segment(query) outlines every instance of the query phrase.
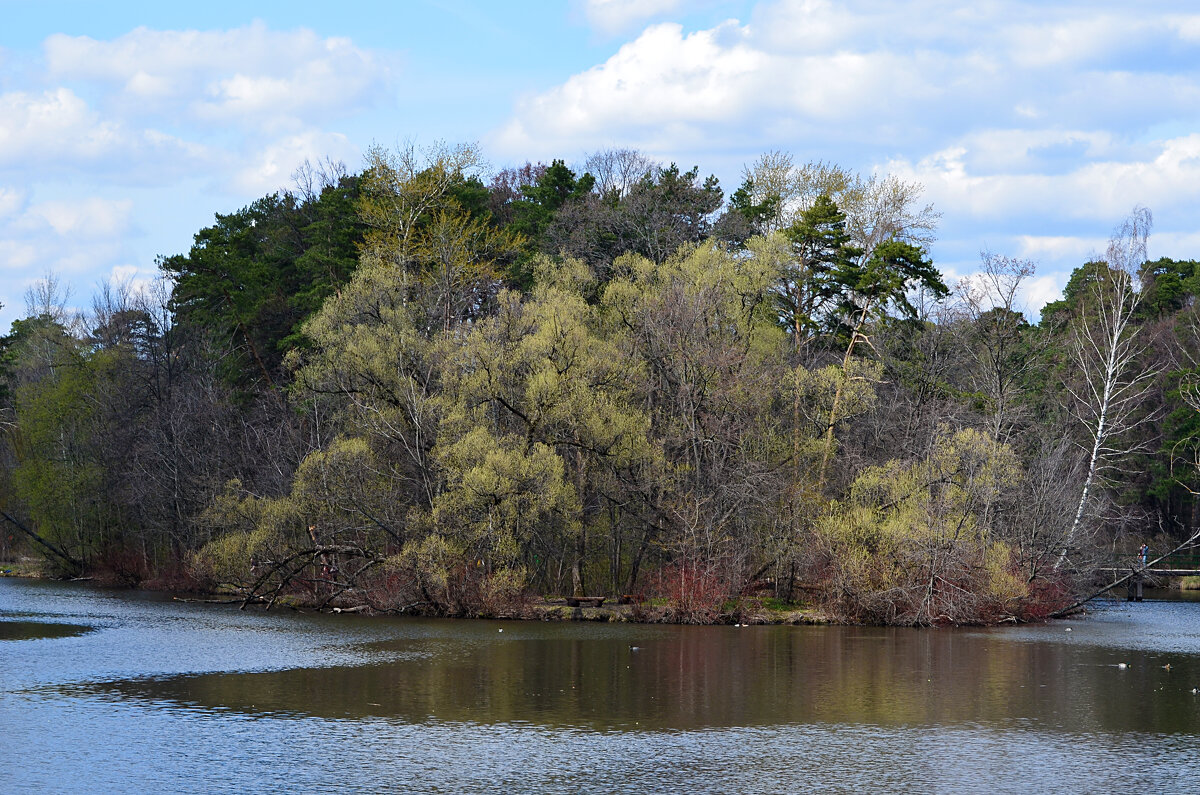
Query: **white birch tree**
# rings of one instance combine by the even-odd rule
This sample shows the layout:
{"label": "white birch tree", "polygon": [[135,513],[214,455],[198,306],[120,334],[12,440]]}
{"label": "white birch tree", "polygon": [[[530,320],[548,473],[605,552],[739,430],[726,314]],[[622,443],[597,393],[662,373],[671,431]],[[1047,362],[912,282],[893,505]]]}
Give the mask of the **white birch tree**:
{"label": "white birch tree", "polygon": [[1065,533],[1054,569],[1061,569],[1085,528],[1087,513],[1096,491],[1112,471],[1142,443],[1132,438],[1132,431],[1153,417],[1140,410],[1144,393],[1159,369],[1141,362],[1146,346],[1141,340],[1136,318],[1141,296],[1135,281],[1137,270],[1146,259],[1146,246],[1152,222],[1151,211],[1138,205],[1110,240],[1103,262],[1099,263],[1073,327],[1070,355],[1080,377],[1078,384],[1068,386],[1071,413],[1083,428],[1087,456],[1086,474],[1071,525]]}

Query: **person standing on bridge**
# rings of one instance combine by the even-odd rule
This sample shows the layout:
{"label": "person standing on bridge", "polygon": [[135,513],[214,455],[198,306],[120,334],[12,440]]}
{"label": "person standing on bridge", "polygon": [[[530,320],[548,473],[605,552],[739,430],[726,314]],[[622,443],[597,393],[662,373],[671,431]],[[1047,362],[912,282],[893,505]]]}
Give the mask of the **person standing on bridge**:
{"label": "person standing on bridge", "polygon": [[1147,563],[1148,557],[1148,544],[1143,543],[1139,551],[1139,556],[1142,566],[1145,567]]}

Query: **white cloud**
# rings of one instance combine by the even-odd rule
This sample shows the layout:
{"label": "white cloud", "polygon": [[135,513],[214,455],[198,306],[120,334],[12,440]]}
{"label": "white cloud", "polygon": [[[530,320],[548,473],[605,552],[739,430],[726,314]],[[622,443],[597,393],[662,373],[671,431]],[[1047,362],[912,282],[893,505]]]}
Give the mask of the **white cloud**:
{"label": "white cloud", "polygon": [[1006,128],[981,130],[967,134],[960,139],[958,148],[972,169],[983,172],[1051,172],[1061,170],[1061,163],[1075,164],[1081,161],[1092,161],[1118,154],[1125,154],[1125,150],[1108,131]]}
{"label": "white cloud", "polygon": [[[357,165],[360,151],[330,125],[387,97],[396,56],[365,50],[347,39],[320,35],[309,30],[276,31],[256,22],[242,28],[208,31],[163,31],[140,28],[110,39],[54,34],[44,40],[42,62],[25,59],[0,76],[0,267],[14,278],[52,271],[90,282],[104,274],[134,267],[152,268],[154,255],[186,248],[192,233],[217,211],[226,211],[265,193],[290,186],[290,175],[301,161],[329,156]],[[3,294],[3,318],[14,316],[13,296]],[[107,198],[68,198],[100,193],[100,183]]]}
{"label": "white cloud", "polygon": [[1005,29],[1004,34],[1013,62],[1019,66],[1041,68],[1045,67],[1060,68],[1107,56],[1144,36],[1152,36],[1155,28],[1144,18],[1137,15],[1096,14],[1074,15],[1055,23],[1047,24],[1044,20],[1018,24]]}
{"label": "white cloud", "polygon": [[1136,135],[1148,118],[1194,118],[1200,103],[1200,76],[1194,71],[1155,67],[1158,54],[1191,46],[1182,37],[1183,23],[1113,2],[1056,9],[1033,3],[985,4],[957,11],[935,0],[905,4],[798,0],[759,4],[750,20],[689,32],[670,22],[650,27],[601,64],[569,77],[556,87],[519,101],[512,118],[493,137],[497,149],[520,156],[570,146],[583,149],[614,138],[635,146],[664,139],[671,125],[701,125],[716,149],[729,144],[767,149],[794,143],[771,138],[771,131],[790,131],[806,144],[834,148],[851,144],[902,151],[929,144],[931,138],[997,128],[1072,130],[1081,136]]}
{"label": "white cloud", "polygon": [[676,126],[699,122],[719,124],[724,118],[737,117],[748,109],[746,103],[760,93],[762,80],[769,79],[762,54],[727,38],[741,39],[741,29],[725,27],[684,35],[679,24],[667,23],[650,27],[633,42],[624,46],[607,62],[575,76],[556,89],[520,102],[517,115],[496,139],[501,148],[515,150],[550,142],[577,141],[589,146],[594,139],[620,137],[632,127]]}
{"label": "white cloud", "polygon": [[15,215],[25,206],[26,200],[26,191],[15,188],[7,188],[0,185],[0,222],[9,217]]}
{"label": "white cloud", "polygon": [[135,265],[114,265],[110,272],[110,278],[116,282],[131,282],[138,274],[139,270]]}
{"label": "white cloud", "polygon": [[0,300],[6,317],[14,317],[20,311],[21,297],[17,288],[19,281],[30,282],[43,273],[61,274],[72,282],[88,281],[115,259],[128,259],[133,203],[125,199],[114,200],[97,197],[87,197],[75,200],[52,200],[28,203],[22,198],[24,208],[8,216],[0,215],[0,270],[7,273],[0,281],[6,289],[0,291]]}
{"label": "white cloud", "polygon": [[1189,229],[1159,232],[1152,235],[1149,244],[1149,258],[1156,259],[1163,257],[1185,260],[1193,260],[1200,259],[1200,231]]}
{"label": "white cloud", "polygon": [[77,201],[48,201],[31,206],[21,220],[16,223],[18,227],[36,228],[48,226],[59,236],[81,239],[116,238],[126,233],[129,229],[133,204],[131,200],[109,200],[93,197]]}
{"label": "white cloud", "polygon": [[810,53],[843,51],[868,22],[855,13],[845,4],[836,4],[827,0],[799,0],[795,2],[784,2],[762,5],[757,8],[752,25],[764,49],[786,53],[805,52]]}
{"label": "white cloud", "polygon": [[[1024,221],[1031,218],[1063,218],[1103,220],[1109,225],[1126,214],[1135,203],[1153,208],[1200,204],[1200,133],[1120,152],[1125,158],[1090,161],[1076,159],[1058,173],[1037,168],[1035,163],[1008,163],[1012,170],[974,169],[970,162],[973,151],[967,143],[959,142],[913,163],[901,158],[888,162],[887,170],[904,178],[924,183],[931,200],[948,212],[977,219],[996,218]],[[1106,136],[1100,134],[1082,142],[1100,152],[1108,148]],[[1017,161],[1027,160],[1018,153],[1012,156]]]}
{"label": "white cloud", "polygon": [[116,264],[110,269],[107,280],[110,284],[125,286],[133,296],[151,296],[151,288],[158,275],[157,271],[146,272],[132,264]]}
{"label": "white cloud", "polygon": [[1185,41],[1193,43],[1200,43],[1200,15],[1181,15],[1167,17],[1167,23],[1176,29],[1180,38]]}
{"label": "white cloud", "polygon": [[1068,273],[1061,273],[1038,276],[1024,283],[1020,292],[1020,297],[1026,310],[1027,315],[1040,315],[1041,309],[1048,303],[1062,299],[1062,290],[1066,286]]}
{"label": "white cloud", "polygon": [[1034,235],[1019,235],[1016,239],[1018,257],[1023,259],[1040,260],[1045,259],[1077,262],[1081,264],[1098,252],[1103,251],[1106,240],[1101,238],[1074,236]]}
{"label": "white cloud", "polygon": [[[1041,309],[1047,303],[1058,300],[1062,297],[1062,290],[1068,280],[1067,271],[1045,274],[1035,271],[1034,275],[1023,279],[1018,288],[1013,307],[1032,321],[1036,322]],[[940,265],[944,280],[948,284],[957,286],[962,282],[968,282],[973,289],[984,295],[989,295],[987,288],[988,281],[982,273],[973,269],[978,267],[978,262],[970,264],[957,263],[958,267],[948,267],[944,264]]]}
{"label": "white cloud", "polygon": [[48,141],[69,141],[74,154],[84,157],[92,157],[112,149],[114,142],[123,136],[115,124],[103,122],[71,89],[59,88],[39,94],[12,92],[0,94],[0,163],[22,161],[31,153],[45,147]]}
{"label": "white cloud", "polygon": [[292,187],[291,176],[306,159],[312,162],[317,162],[326,157],[348,163],[358,162],[360,153],[343,134],[308,131],[300,134],[285,137],[274,142],[254,154],[233,176],[233,189],[256,196]]}
{"label": "white cloud", "polygon": [[682,4],[681,0],[584,0],[584,11],[589,23],[601,31],[608,33],[617,33],[628,29],[634,25],[664,14],[677,10]]}
{"label": "white cloud", "polygon": [[38,252],[36,247],[28,241],[5,239],[0,236],[0,267],[10,270],[28,270],[38,262]]}
{"label": "white cloud", "polygon": [[391,76],[387,61],[341,37],[322,38],[310,30],[272,31],[259,21],[243,28],[221,31],[160,31],[142,28],[105,42],[85,36],[52,35],[43,43],[50,76],[55,79],[82,79],[112,86],[116,94],[114,101],[131,113],[187,113],[194,119],[223,124],[274,125],[296,124],[369,105],[381,96]]}
{"label": "white cloud", "polygon": [[[991,2],[958,5],[932,0],[900,4],[858,0],[768,0],[755,5],[749,17],[694,31],[670,22],[647,27],[606,60],[518,101],[510,118],[494,130],[488,144],[508,158],[573,157],[603,146],[629,146],[680,163],[751,162],[761,151],[788,150],[800,161],[823,158],[860,171],[882,171],[925,184],[925,196],[943,212],[942,237],[933,250],[939,264],[964,261],[992,241],[1000,251],[1040,261],[1043,270],[1027,289],[1032,307],[1057,296],[1071,270],[1100,248],[1114,226],[1139,202],[1154,209],[1160,222],[1155,239],[1172,242],[1172,256],[1185,256],[1200,198],[1200,15],[1174,15],[1110,0],[1087,3]],[[728,185],[736,167],[721,172]]]}
{"label": "white cloud", "polygon": [[22,169],[34,164],[54,172],[84,166],[114,173],[133,181],[144,178],[148,173],[158,177],[203,161],[207,155],[204,147],[151,129],[134,129],[116,119],[102,117],[71,89],[61,87],[40,93],[12,92],[0,94],[0,169]]}

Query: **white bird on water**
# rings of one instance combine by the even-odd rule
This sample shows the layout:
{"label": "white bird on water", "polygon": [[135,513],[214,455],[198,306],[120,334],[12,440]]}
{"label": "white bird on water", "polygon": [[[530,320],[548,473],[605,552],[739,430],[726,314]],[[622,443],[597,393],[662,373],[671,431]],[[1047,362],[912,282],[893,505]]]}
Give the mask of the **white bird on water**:
{"label": "white bird on water", "polygon": [[1121,662],[1116,664],[1119,669],[1124,669],[1128,667],[1128,664],[1124,662]]}

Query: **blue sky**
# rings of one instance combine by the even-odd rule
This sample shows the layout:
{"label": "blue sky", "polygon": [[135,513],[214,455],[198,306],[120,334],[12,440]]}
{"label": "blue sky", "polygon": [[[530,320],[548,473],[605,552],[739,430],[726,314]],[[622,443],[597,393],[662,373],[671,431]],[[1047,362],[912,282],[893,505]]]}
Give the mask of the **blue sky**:
{"label": "blue sky", "polygon": [[403,2],[107,3],[0,0],[0,303],[0,329],[22,314],[25,286],[49,271],[71,284],[80,307],[102,278],[151,278],[156,257],[186,251],[194,233],[213,218],[288,185],[300,161],[331,156],[358,170],[363,150],[373,144],[477,141],[494,168],[559,157],[579,163],[587,153],[616,145],[715,173],[732,192],[747,165],[768,150],[920,182],[943,215],[933,258],[951,278],[973,272],[981,250],[1031,259],[1039,269],[1025,296],[1032,312],[1056,295],[1072,269],[1096,251],[1136,203],[1151,207],[1156,220],[1150,256],[1200,257],[1200,17],[1188,3],[859,1],[577,0],[562,3],[431,0]]}

